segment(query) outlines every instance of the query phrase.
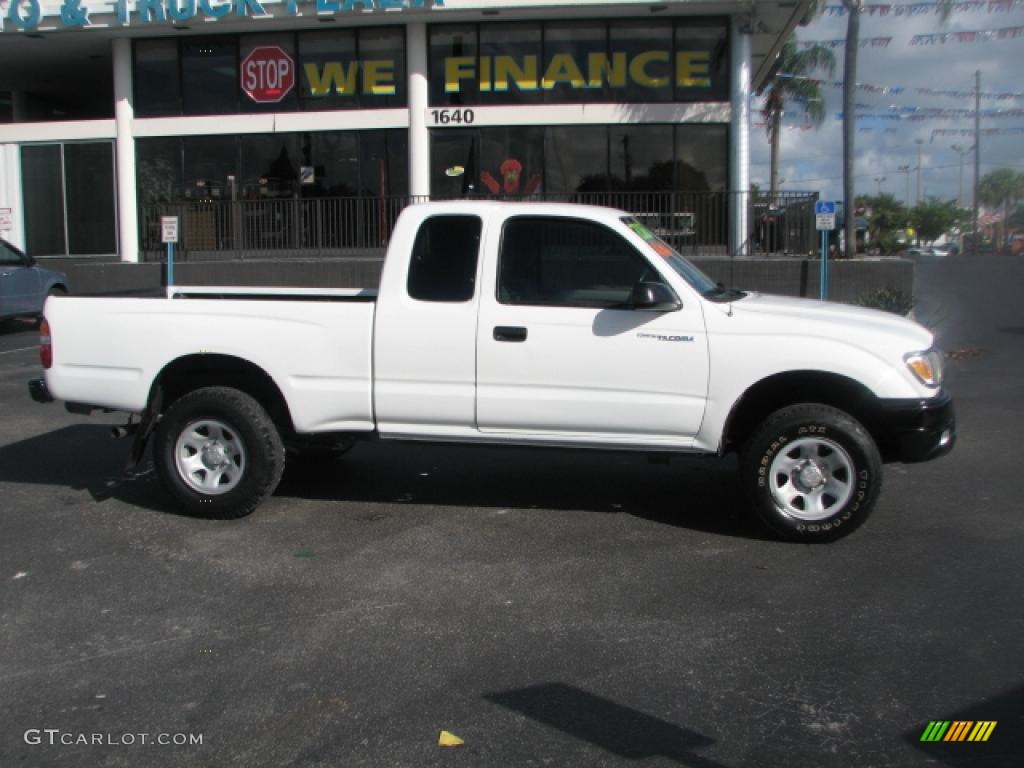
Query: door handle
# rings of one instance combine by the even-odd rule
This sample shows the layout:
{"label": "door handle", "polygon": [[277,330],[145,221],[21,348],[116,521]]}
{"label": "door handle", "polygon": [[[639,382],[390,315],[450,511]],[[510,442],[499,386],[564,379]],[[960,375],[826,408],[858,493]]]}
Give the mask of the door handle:
{"label": "door handle", "polygon": [[527,338],[528,333],[526,327],[496,326],[493,331],[493,337],[495,341],[510,342],[524,342]]}

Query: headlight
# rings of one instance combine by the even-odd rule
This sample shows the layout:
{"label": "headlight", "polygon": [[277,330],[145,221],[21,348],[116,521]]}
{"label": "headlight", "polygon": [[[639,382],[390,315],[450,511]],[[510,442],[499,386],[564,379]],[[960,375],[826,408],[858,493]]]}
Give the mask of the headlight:
{"label": "headlight", "polygon": [[904,357],[905,363],[918,380],[928,387],[936,388],[941,385],[943,377],[943,353],[939,350],[933,349],[929,351],[908,353]]}

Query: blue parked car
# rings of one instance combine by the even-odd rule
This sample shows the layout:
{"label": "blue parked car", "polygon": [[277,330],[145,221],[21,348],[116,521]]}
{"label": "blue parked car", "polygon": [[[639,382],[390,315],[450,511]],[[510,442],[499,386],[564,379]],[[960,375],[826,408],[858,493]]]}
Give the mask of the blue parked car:
{"label": "blue parked car", "polygon": [[0,320],[18,316],[37,316],[41,314],[45,300],[50,295],[64,295],[68,292],[66,274],[38,267],[34,258],[28,256],[12,245],[0,238]]}

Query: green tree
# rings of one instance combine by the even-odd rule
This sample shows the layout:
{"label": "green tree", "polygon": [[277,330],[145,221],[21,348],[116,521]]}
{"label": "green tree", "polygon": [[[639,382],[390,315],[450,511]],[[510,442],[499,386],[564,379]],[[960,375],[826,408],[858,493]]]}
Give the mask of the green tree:
{"label": "green tree", "polygon": [[956,200],[944,201],[930,197],[917,203],[910,211],[910,222],[916,231],[918,237],[922,242],[929,243],[950,232],[960,227],[968,213],[958,207]]}
{"label": "green tree", "polygon": [[801,103],[811,124],[818,128],[823,123],[826,113],[820,85],[807,77],[816,72],[821,72],[832,78],[835,68],[835,58],[830,49],[817,45],[800,51],[794,38],[785,43],[780,54],[778,73],[768,84],[762,113],[766,122],[766,128],[770,141],[770,196],[773,201],[778,191],[780,143],[782,118],[787,106],[794,101]]}
{"label": "green tree", "polygon": [[909,219],[909,212],[903,203],[890,194],[884,194],[877,196],[865,196],[857,199],[857,209],[864,209],[868,225],[869,241],[887,253],[900,249],[900,234],[906,229]]}
{"label": "green tree", "polygon": [[1002,168],[987,174],[979,181],[978,200],[987,206],[1001,208],[1003,215],[1002,235],[995,239],[1001,248],[1004,243],[1009,225],[1010,213],[1020,199],[1024,198],[1024,173]]}

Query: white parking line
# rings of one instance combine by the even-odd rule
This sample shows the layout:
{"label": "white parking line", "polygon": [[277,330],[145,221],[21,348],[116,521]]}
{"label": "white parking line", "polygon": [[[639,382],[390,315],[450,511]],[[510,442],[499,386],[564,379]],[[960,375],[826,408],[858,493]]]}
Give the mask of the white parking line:
{"label": "white parking line", "polygon": [[11,350],[4,351],[0,351],[0,355],[12,354],[14,353],[21,352],[38,349],[38,346],[32,346],[30,347],[22,348]]}

